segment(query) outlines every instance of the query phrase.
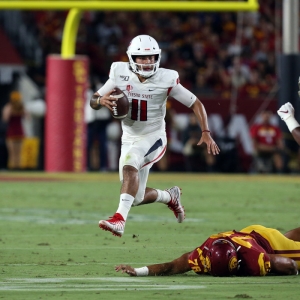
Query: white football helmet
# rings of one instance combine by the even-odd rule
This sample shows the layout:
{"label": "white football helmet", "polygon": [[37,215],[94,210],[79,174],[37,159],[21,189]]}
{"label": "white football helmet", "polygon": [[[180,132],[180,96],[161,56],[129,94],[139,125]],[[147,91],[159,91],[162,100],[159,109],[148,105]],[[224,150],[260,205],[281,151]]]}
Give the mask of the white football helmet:
{"label": "white football helmet", "polygon": [[[161,50],[156,40],[148,35],[139,35],[132,39],[129,45],[126,53],[127,53],[129,60],[130,66],[133,72],[138,74],[146,78],[150,77],[158,71],[159,66],[161,58]],[[153,66],[152,71],[144,70],[144,64],[136,64],[134,56],[145,56],[148,55],[155,55],[156,61],[155,63],[150,65]],[[147,68],[149,65],[147,63]]]}

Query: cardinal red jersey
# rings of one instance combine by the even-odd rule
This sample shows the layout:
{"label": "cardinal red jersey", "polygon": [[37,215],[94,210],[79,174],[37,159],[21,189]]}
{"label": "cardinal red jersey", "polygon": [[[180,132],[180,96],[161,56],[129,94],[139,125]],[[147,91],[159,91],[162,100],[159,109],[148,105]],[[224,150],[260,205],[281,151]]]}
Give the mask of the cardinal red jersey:
{"label": "cardinal red jersey", "polygon": [[261,124],[257,125],[253,125],[250,130],[251,137],[256,140],[256,142],[260,144],[272,146],[276,146],[279,139],[281,139],[282,134],[279,128],[275,126],[271,125],[266,125]]}
{"label": "cardinal red jersey", "polygon": [[239,262],[239,266],[238,275],[251,276],[263,276],[270,272],[270,259],[268,253],[273,253],[272,249],[267,240],[255,233],[246,233],[234,231],[229,231],[210,236],[201,246],[200,246],[193,251],[189,256],[189,263],[192,269],[198,274],[209,274],[210,268],[210,261],[207,255],[209,250],[211,247],[213,242],[218,239],[224,239],[230,241],[234,245],[237,250],[237,254]]}

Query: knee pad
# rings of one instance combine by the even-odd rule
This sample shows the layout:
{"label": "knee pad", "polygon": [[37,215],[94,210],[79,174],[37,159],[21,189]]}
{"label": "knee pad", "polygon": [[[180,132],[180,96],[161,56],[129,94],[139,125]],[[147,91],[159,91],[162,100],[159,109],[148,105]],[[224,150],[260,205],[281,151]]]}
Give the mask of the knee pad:
{"label": "knee pad", "polygon": [[140,156],[133,152],[128,152],[122,160],[122,169],[125,165],[129,165],[139,170],[141,165],[141,161]]}

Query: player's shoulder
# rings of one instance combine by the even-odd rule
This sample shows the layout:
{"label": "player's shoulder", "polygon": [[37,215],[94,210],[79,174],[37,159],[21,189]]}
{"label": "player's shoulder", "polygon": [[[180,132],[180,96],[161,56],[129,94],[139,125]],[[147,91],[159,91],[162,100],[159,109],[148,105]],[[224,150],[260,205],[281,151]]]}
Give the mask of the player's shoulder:
{"label": "player's shoulder", "polygon": [[164,83],[168,83],[168,85],[172,86],[178,83],[179,81],[179,75],[177,71],[169,69],[163,68],[159,68],[157,72],[154,77],[154,79],[158,82]]}
{"label": "player's shoulder", "polygon": [[113,62],[110,69],[109,75],[110,79],[111,79],[116,82],[117,86],[118,85],[123,82],[128,82],[133,75],[134,74],[130,71],[129,64],[126,62]]}
{"label": "player's shoulder", "polygon": [[157,75],[162,76],[168,76],[173,78],[174,76],[175,78],[179,77],[179,75],[177,71],[175,70],[163,68],[159,68],[157,74]]}
{"label": "player's shoulder", "polygon": [[111,64],[111,68],[109,69],[113,70],[117,70],[120,71],[118,70],[125,71],[131,71],[129,70],[129,66],[128,62],[117,61],[119,62],[114,62]]}

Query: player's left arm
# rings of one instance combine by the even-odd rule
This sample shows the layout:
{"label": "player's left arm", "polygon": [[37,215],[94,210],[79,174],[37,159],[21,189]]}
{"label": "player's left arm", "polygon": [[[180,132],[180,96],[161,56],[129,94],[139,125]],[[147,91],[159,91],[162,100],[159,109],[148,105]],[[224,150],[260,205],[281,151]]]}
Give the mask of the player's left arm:
{"label": "player's left arm", "polygon": [[191,268],[188,262],[188,259],[190,252],[184,254],[178,258],[170,262],[163,263],[159,264],[150,265],[145,267],[139,268],[134,268],[129,265],[119,265],[115,267],[116,272],[122,271],[122,273],[126,273],[131,276],[165,276],[185,273],[191,270]]}
{"label": "player's left arm", "polygon": [[174,97],[178,101],[188,107],[192,109],[198,120],[202,131],[202,135],[200,140],[197,145],[201,145],[204,142],[207,146],[207,150],[209,154],[211,153],[215,155],[219,154],[220,150],[218,146],[215,142],[211,136],[208,124],[207,114],[204,106],[200,100],[192,93],[180,84],[178,84],[172,88],[169,96]]}
{"label": "player's left arm", "polygon": [[297,263],[293,260],[289,258],[285,257],[275,254],[269,254],[271,266],[271,272],[274,273],[281,275],[298,275],[298,267]]}
{"label": "player's left arm", "polygon": [[200,126],[202,130],[202,135],[200,140],[197,145],[201,145],[204,142],[207,146],[207,150],[210,155],[211,151],[213,155],[219,154],[220,150],[218,146],[215,142],[211,136],[208,125],[207,114],[204,106],[201,101],[197,98],[196,99],[196,100],[191,107],[199,122],[200,122]]}

